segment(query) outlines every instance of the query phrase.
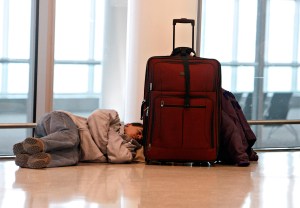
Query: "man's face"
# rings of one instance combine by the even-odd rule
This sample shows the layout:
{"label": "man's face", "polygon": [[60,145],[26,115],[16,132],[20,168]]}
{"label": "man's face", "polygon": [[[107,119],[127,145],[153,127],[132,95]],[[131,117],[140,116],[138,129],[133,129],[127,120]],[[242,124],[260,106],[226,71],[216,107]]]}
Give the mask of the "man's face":
{"label": "man's face", "polygon": [[124,133],[130,137],[136,140],[141,140],[143,135],[143,128],[138,126],[134,126],[131,124],[126,124],[124,129]]}

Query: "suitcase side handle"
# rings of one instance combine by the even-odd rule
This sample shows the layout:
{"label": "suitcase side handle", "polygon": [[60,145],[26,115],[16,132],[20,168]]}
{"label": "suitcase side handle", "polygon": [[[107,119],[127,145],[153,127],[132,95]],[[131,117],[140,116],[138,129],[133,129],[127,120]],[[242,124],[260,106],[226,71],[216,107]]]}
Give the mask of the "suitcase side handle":
{"label": "suitcase side handle", "polygon": [[195,20],[191,19],[183,18],[179,19],[173,19],[173,51],[175,48],[175,27],[177,23],[181,23],[185,24],[190,23],[192,26],[192,50],[194,50],[194,34]]}

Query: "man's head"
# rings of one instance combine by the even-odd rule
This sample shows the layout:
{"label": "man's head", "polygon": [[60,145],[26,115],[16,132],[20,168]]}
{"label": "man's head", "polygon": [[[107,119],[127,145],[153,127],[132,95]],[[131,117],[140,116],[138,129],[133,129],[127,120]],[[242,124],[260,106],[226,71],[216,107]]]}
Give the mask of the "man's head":
{"label": "man's head", "polygon": [[124,129],[124,133],[130,137],[140,142],[142,140],[143,134],[143,125],[140,123],[130,123],[126,124]]}

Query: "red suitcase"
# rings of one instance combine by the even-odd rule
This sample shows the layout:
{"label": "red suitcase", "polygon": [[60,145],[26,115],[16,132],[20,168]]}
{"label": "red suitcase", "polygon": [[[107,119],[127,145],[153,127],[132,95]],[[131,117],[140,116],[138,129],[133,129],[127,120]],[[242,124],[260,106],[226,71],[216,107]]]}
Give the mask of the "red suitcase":
{"label": "red suitcase", "polygon": [[147,163],[156,161],[161,162],[212,162],[217,159],[221,109],[221,67],[219,62],[214,59],[207,59],[189,55],[194,53],[193,47],[189,48],[183,47],[175,48],[175,29],[176,23],[191,23],[193,30],[192,45],[194,45],[194,20],[186,19],[173,19],[173,51],[171,56],[155,56],[148,59],[146,71],[144,90],[144,99],[141,108],[141,117],[144,127],[144,152]]}

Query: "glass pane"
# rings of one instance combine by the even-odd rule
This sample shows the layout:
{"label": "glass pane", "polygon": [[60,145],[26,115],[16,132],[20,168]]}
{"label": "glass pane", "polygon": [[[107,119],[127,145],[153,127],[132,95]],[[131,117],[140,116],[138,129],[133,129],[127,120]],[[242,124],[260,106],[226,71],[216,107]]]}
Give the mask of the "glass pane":
{"label": "glass pane", "polygon": [[[300,60],[300,35],[299,35],[295,38],[298,38],[298,44],[297,48],[298,48],[297,52],[298,56],[297,55],[296,60],[299,64]],[[300,25],[298,28],[298,34],[300,34]],[[299,20],[300,23],[300,16],[298,20]],[[295,32],[297,32],[296,30]]]}
{"label": "glass pane", "polygon": [[294,32],[295,2],[297,1],[275,0],[270,1],[270,9],[269,24],[267,40],[268,41],[267,56],[268,62],[273,62],[277,63],[286,62],[292,62],[293,55],[294,37]]}
{"label": "glass pane", "polygon": [[98,94],[102,92],[102,75],[103,69],[102,71],[102,66],[95,66],[94,74],[93,78],[94,76],[94,89],[93,87],[94,93]]}
{"label": "glass pane", "polygon": [[84,65],[57,65],[59,64],[55,65],[54,78],[54,92],[55,94],[66,93],[87,93],[88,91],[88,66]]}
{"label": "glass pane", "polygon": [[237,74],[237,82],[236,91],[241,92],[249,92],[254,90],[254,67],[238,67]]}
{"label": "glass pane", "polygon": [[[33,63],[30,56],[31,42],[31,17],[35,15],[31,13],[31,6],[32,0],[7,0],[3,1],[0,1],[0,123],[33,123],[32,113],[33,107],[32,89],[28,89],[33,81],[31,70],[34,68],[28,63]],[[28,136],[32,136],[32,129],[0,129],[0,155],[12,155],[12,148],[13,144],[22,140]]]}
{"label": "glass pane", "polygon": [[268,78],[269,79],[265,81],[267,82],[266,91],[271,92],[278,92],[291,91],[292,89],[292,68],[288,67],[269,67],[270,68],[267,68],[266,75]]}
{"label": "glass pane", "polygon": [[255,56],[256,34],[256,25],[257,5],[257,1],[251,0],[252,1],[246,0],[242,0],[240,2],[239,0],[239,5],[238,32],[237,60],[240,62],[254,62],[255,60]]}
{"label": "glass pane", "polygon": [[299,135],[300,129],[298,124],[296,125],[289,125],[269,126],[263,126],[263,137],[256,146],[260,148],[284,148],[299,147],[300,145]]}
{"label": "glass pane", "polygon": [[[65,0],[56,2],[55,41],[55,60],[87,60],[93,58],[100,60],[102,57],[103,33],[104,17],[104,5],[105,1],[101,0]],[[98,46],[95,49],[94,46]]]}
{"label": "glass pane", "polygon": [[222,76],[221,74],[222,78],[222,88],[226,89],[227,90],[231,91],[233,90],[232,87],[232,67],[228,67],[224,66],[222,68]]}
{"label": "glass pane", "polygon": [[91,0],[64,0],[62,1],[56,1],[56,17],[55,26],[56,24],[55,33],[55,60],[87,60],[89,57],[90,26],[94,20],[91,17]]}
{"label": "glass pane", "polygon": [[8,30],[8,46],[9,44],[8,53],[8,58],[28,59],[30,52],[30,32],[31,26],[30,28],[31,22],[31,0],[9,0],[9,14],[8,18],[9,22]]}
{"label": "glass pane", "polygon": [[[0,156],[2,156],[13,155],[12,148],[15,143],[22,141],[27,137],[31,135],[31,131],[30,133],[29,130],[25,129],[0,129],[0,134],[1,138],[0,143]],[[5,123],[9,122],[5,119],[4,122],[1,118],[8,117],[12,117],[16,118],[12,121],[15,122],[23,122],[22,119],[23,116],[24,118],[24,114],[3,114],[5,115],[1,115],[0,118],[0,122]]]}
{"label": "glass pane", "polygon": [[18,94],[16,95],[24,94],[24,95],[28,93],[29,85],[29,65],[27,64],[9,64],[8,67],[8,73],[7,92],[9,94]]}
{"label": "glass pane", "polygon": [[[300,68],[298,68],[297,73],[297,80],[300,80]],[[300,91],[300,81],[298,81],[297,84],[297,91]],[[300,116],[299,115],[299,117],[300,117]]]}
{"label": "glass pane", "polygon": [[[293,125],[287,124],[285,125],[269,125],[263,126],[262,133],[262,138],[259,143],[261,147],[282,148],[300,146],[299,134],[300,130],[300,125]],[[299,119],[300,114],[299,113],[299,109],[297,106],[293,106],[293,100],[297,98],[294,93],[290,92],[274,92],[269,94],[266,100],[265,119],[270,120],[284,120]]]}
{"label": "glass pane", "polygon": [[94,10],[95,8],[95,18],[94,22],[95,30],[95,42],[96,50],[94,50],[94,58],[97,60],[102,60],[103,54],[103,49],[102,51],[103,46],[104,34],[103,30],[104,24],[105,4],[105,0],[96,0]]}
{"label": "glass pane", "polygon": [[0,18],[0,58],[4,57],[3,56],[3,47],[4,41],[3,43],[4,30],[3,32],[4,28],[4,15],[5,17],[4,12],[5,12],[4,1],[0,1],[0,15],[1,13]]}
{"label": "glass pane", "polygon": [[202,29],[201,56],[209,58],[215,58],[222,62],[230,62],[232,59],[233,32],[234,8],[234,0],[208,0],[203,2],[203,20],[202,25],[205,29]]}
{"label": "glass pane", "polygon": [[[102,90],[102,63],[104,15],[105,1],[93,0],[65,0],[56,2],[55,46],[54,52],[55,56],[54,83],[54,98],[53,109],[58,109],[67,110],[82,115],[85,113],[89,113],[100,106],[100,98]],[[75,101],[78,105],[72,105]]]}
{"label": "glass pane", "polygon": [[[0,89],[1,95],[2,93],[4,90],[3,91],[3,86],[4,84],[2,80],[3,80],[2,76],[3,77],[2,73],[3,75],[2,71],[3,72],[2,68],[2,64],[0,64],[0,79],[2,82],[0,84]],[[1,42],[1,41],[0,40],[0,42]]]}
{"label": "glass pane", "polygon": [[[298,1],[277,0],[261,1],[234,0],[204,0],[201,14],[202,16],[201,33],[201,56],[206,57],[212,57],[217,59],[221,62],[222,68],[222,87],[231,91],[239,97],[239,101],[248,120],[249,119],[299,119],[299,112],[300,69],[293,68],[295,64],[299,64],[300,56],[300,42],[299,34],[300,30],[299,21]],[[300,145],[299,135],[300,129],[299,125],[255,125],[251,127],[258,138],[255,148],[270,147],[292,147]],[[266,37],[260,37],[261,34],[257,33],[257,26],[265,26],[266,33]],[[265,51],[259,51],[260,54],[256,54],[257,47],[265,46]],[[268,4],[265,10],[264,3]],[[263,40],[259,43],[256,43],[257,40]],[[256,59],[257,55],[263,56]],[[266,15],[266,19],[260,18]],[[270,63],[270,67],[265,66]],[[291,97],[283,97],[287,95]]]}

